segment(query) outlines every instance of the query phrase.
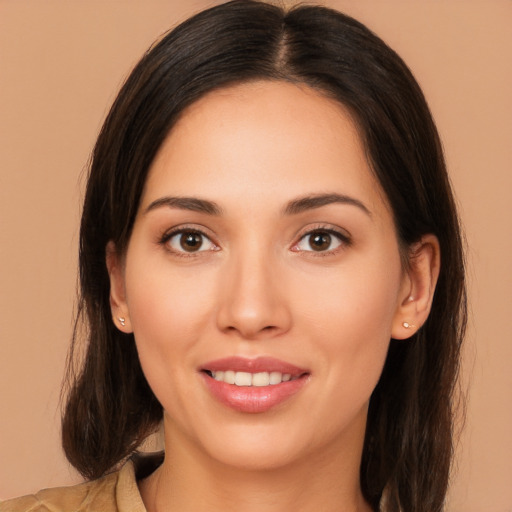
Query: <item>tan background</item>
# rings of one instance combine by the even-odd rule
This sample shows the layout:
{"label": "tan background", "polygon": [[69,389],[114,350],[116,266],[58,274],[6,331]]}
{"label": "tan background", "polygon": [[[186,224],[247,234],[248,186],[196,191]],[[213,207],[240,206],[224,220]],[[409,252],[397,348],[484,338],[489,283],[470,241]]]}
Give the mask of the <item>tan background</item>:
{"label": "tan background", "polygon": [[[202,1],[0,0],[0,499],[78,480],[60,451],[58,399],[73,311],[79,211],[82,186],[81,175],[104,115],[124,77],[150,43],[166,29],[211,2]],[[464,378],[470,381],[467,427],[458,450],[459,469],[453,480],[448,512],[511,512],[512,508],[512,338],[510,329],[512,229],[512,90],[512,2],[508,0],[382,1],[334,0],[328,3],[364,21],[404,57],[423,87],[439,127],[468,238],[471,315]]]}

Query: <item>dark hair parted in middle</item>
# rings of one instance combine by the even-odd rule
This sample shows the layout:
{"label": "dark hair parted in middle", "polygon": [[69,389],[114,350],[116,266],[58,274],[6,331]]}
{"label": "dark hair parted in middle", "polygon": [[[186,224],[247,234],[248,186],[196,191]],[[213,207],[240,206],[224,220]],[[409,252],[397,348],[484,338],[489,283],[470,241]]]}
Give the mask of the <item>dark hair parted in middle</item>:
{"label": "dark hair parted in middle", "polygon": [[80,269],[81,303],[72,347],[76,354],[79,333],[83,331],[88,342],[83,364],[75,376],[70,369],[71,387],[63,421],[63,444],[69,461],[90,479],[104,474],[133,452],[162,419],[162,409],[144,378],[132,336],[118,332],[111,319],[105,249],[110,240],[122,254],[127,247],[149,168],[164,139],[187,107],[210,91],[238,83],[261,80],[283,80],[306,85],[346,106],[359,129],[371,168],[382,187],[391,206],[405,265],[408,246],[429,232],[439,237],[442,265],[432,309],[426,324],[409,341],[392,341],[383,373],[371,399],[361,471],[361,485],[366,499],[376,510],[385,487],[389,511],[432,512],[442,510],[451,461],[454,389],[466,316],[463,253],[456,210],[449,184],[438,134],[421,90],[403,61],[382,41],[359,22],[334,10],[318,6],[298,6],[288,11],[262,2],[236,0],[199,13],[167,34],[142,59],[126,81],[105,122],[94,150],[83,211],[80,238]]}

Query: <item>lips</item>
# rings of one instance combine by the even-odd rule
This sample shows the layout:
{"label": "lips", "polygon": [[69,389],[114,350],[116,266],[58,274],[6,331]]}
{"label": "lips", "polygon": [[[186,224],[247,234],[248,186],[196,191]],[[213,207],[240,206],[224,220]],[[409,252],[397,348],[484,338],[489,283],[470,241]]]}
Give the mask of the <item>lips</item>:
{"label": "lips", "polygon": [[266,358],[249,359],[237,357],[231,357],[206,363],[200,370],[208,389],[217,400],[236,411],[248,413],[262,413],[285,402],[301,390],[308,380],[309,372],[289,363],[272,358]]}

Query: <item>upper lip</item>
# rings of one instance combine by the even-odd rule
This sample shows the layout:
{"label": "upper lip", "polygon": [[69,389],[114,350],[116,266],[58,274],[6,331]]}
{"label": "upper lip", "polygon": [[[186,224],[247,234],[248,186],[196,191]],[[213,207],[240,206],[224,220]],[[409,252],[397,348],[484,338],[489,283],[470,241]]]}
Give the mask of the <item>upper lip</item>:
{"label": "upper lip", "polygon": [[238,356],[232,356],[208,362],[201,366],[200,371],[224,371],[231,370],[237,372],[247,372],[251,373],[266,372],[278,372],[297,377],[310,372],[290,363],[271,357],[246,358]]}

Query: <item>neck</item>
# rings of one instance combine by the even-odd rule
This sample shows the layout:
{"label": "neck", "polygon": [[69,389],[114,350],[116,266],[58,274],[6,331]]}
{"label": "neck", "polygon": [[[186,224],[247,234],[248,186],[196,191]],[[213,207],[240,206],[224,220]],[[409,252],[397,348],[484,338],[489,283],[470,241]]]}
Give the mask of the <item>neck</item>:
{"label": "neck", "polygon": [[322,450],[276,468],[257,469],[246,467],[234,467],[212,459],[188,439],[182,437],[174,430],[171,435],[166,431],[166,458],[161,467],[140,484],[141,494],[148,512],[194,512],[205,509],[211,512],[239,511],[250,512],[282,512],[292,510],[299,512],[372,512],[361,493],[359,475],[359,469],[362,447],[362,439],[357,440],[357,450],[352,443],[347,451],[337,446],[327,446]]}

